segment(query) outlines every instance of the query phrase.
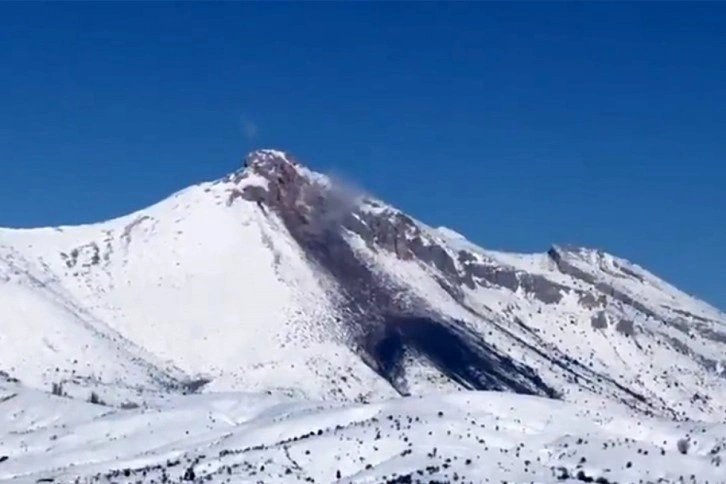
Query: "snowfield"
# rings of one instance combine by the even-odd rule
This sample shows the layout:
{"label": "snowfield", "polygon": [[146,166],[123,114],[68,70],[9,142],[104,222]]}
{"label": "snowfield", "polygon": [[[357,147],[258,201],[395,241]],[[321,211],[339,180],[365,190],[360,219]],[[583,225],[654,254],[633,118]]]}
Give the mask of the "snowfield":
{"label": "snowfield", "polygon": [[374,404],[344,404],[304,402],[288,398],[240,393],[223,393],[178,397],[148,408],[116,409],[49,395],[7,383],[0,387],[0,480],[18,483],[65,482],[264,482],[373,483],[396,482],[548,482],[576,481],[593,482],[724,482],[726,477],[726,424],[676,423],[629,412],[611,411],[536,397],[490,392],[470,392],[402,398]]}
{"label": "snowfield", "polygon": [[150,207],[116,219],[87,225],[31,229],[0,229],[0,480],[19,482],[369,482],[725,482],[726,396],[726,314],[678,289],[635,264],[599,250],[555,245],[541,254],[514,254],[483,249],[450,228],[433,228],[376,199],[312,171],[284,152],[261,149],[248,155],[244,167],[220,179],[188,187]]}

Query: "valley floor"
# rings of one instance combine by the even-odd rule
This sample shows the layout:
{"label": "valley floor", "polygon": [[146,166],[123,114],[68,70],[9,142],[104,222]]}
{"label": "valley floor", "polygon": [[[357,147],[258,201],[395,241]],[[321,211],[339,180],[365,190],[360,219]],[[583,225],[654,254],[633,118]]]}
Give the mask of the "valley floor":
{"label": "valley floor", "polygon": [[504,482],[726,482],[726,424],[677,423],[630,414],[621,409],[606,411],[553,400],[502,393],[470,392],[405,398],[364,405],[306,402],[285,397],[238,393],[215,393],[174,397],[148,408],[119,409],[55,396],[9,383],[0,384],[0,481],[16,483],[77,483],[200,482],[267,483]]}

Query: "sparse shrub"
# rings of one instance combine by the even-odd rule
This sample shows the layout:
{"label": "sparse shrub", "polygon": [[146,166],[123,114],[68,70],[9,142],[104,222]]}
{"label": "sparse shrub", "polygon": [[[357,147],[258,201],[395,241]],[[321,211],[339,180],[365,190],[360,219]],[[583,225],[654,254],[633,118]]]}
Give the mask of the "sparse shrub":
{"label": "sparse shrub", "polygon": [[63,389],[62,383],[56,382],[55,381],[52,385],[51,393],[54,395],[59,396],[63,396],[65,395]]}
{"label": "sparse shrub", "polygon": [[91,392],[90,396],[89,394],[88,402],[93,404],[100,405],[105,405],[105,402],[102,400],[100,398],[96,392]]}
{"label": "sparse shrub", "polygon": [[677,448],[680,453],[684,455],[688,453],[690,447],[690,443],[688,439],[686,438],[682,438],[677,441]]}
{"label": "sparse shrub", "polygon": [[2,378],[6,380],[10,383],[18,383],[21,381],[18,379],[10,376],[7,372],[0,370],[0,378]]}

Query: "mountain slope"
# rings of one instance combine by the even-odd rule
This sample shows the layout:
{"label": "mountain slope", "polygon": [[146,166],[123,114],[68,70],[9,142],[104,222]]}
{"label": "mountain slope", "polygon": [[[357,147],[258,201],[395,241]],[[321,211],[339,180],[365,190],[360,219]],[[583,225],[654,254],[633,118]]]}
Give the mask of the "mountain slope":
{"label": "mountain slope", "polygon": [[[511,391],[604,406],[615,403],[645,412],[679,418],[722,419],[726,405],[726,377],[723,363],[726,341],[726,315],[683,293],[634,264],[592,249],[554,247],[544,254],[524,255],[486,251],[450,230],[432,228],[383,203],[303,167],[289,155],[271,149],[250,153],[244,168],[219,180],[190,187],[151,207],[122,218],[88,226],[25,230],[0,229],[1,271],[0,301],[6,301],[0,326],[0,368],[36,386],[47,388],[57,376],[40,369],[55,366],[72,381],[99,381],[111,386],[128,359],[141,369],[125,378],[127,385],[153,392],[187,388],[190,381],[210,380],[207,390],[284,391],[321,399],[366,400],[438,390],[477,389]],[[118,341],[91,358],[102,364],[74,367],[71,348],[51,349],[42,338],[55,327],[72,327],[81,334],[71,337],[70,347],[94,347],[98,331]],[[56,304],[59,297],[83,315],[69,322],[58,312],[28,310]],[[29,293],[40,302],[25,305],[22,321],[15,317],[18,292]],[[47,325],[17,336],[27,318]],[[42,356],[27,362],[31,350]]]}
{"label": "mountain slope", "polygon": [[57,482],[65,483],[212,482],[331,482],[341,483],[494,482],[723,482],[723,467],[726,456],[726,425],[718,424],[676,423],[614,408],[604,412],[590,407],[535,397],[501,393],[473,392],[406,398],[366,405],[301,402],[284,398],[236,393],[219,393],[176,398],[150,409],[113,409],[52,396],[0,381],[0,480],[16,483]]}

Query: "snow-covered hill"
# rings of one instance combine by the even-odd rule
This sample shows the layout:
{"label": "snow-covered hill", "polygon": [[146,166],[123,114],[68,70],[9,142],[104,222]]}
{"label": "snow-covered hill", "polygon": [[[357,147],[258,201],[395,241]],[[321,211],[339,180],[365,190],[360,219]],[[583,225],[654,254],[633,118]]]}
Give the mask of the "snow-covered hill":
{"label": "snow-covered hill", "polygon": [[406,483],[563,482],[724,482],[726,460],[726,424],[677,423],[615,408],[607,411],[539,397],[487,392],[459,392],[455,394],[406,398],[373,404],[306,403],[280,397],[232,393],[216,393],[173,398],[149,408],[115,409],[51,395],[0,382],[0,480],[16,483],[137,483],[230,482]]}
{"label": "snow-covered hill", "polygon": [[0,228],[0,369],[39,390],[63,383],[64,392],[84,397],[94,391],[109,403],[154,401],[164,395],[194,391],[235,391],[280,393],[330,401],[374,401],[402,395],[466,389],[497,390],[550,397],[602,409],[614,405],[664,417],[723,420],[726,407],[726,315],[687,295],[634,264],[593,249],[554,247],[542,254],[511,254],[484,250],[449,229],[429,227],[381,201],[308,170],[286,153],[261,149],[248,155],[245,167],[221,179],[189,187],[156,204],[131,215],[93,225],[22,230]]}

